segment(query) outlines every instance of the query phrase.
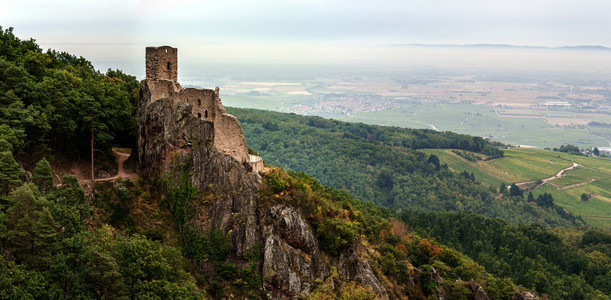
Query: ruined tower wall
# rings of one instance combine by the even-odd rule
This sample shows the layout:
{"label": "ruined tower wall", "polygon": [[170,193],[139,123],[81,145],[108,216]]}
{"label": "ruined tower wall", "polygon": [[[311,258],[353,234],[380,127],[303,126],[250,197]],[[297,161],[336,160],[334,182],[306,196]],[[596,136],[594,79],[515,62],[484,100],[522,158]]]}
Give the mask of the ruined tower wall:
{"label": "ruined tower wall", "polygon": [[210,121],[214,121],[216,117],[216,105],[215,101],[216,95],[214,90],[206,89],[186,88],[180,93],[183,100],[188,102],[192,107],[193,114],[204,120]]}
{"label": "ruined tower wall", "polygon": [[248,150],[241,126],[237,119],[226,111],[220,100],[218,86],[215,90],[207,89],[187,88],[183,89],[177,81],[177,49],[167,46],[160,47],[146,47],[146,79],[141,82],[141,100],[145,102],[153,102],[163,99],[169,98],[168,105],[178,107],[186,102],[191,108],[192,114],[202,120],[212,123],[214,130],[214,146],[220,151],[233,157],[240,162],[249,162]]}
{"label": "ruined tower wall", "polygon": [[214,122],[215,134],[215,140],[214,144],[216,148],[222,152],[230,155],[240,162],[249,161],[248,152],[246,142],[240,123],[234,116],[221,111],[217,109],[217,117]]}
{"label": "ruined tower wall", "polygon": [[169,80],[177,83],[177,76],[178,72],[177,68],[178,64],[177,55],[177,49],[169,46],[163,46],[159,47],[146,47],[146,79],[159,80]]}
{"label": "ruined tower wall", "polygon": [[156,80],[158,81],[143,80],[141,85],[146,85],[146,89],[141,89],[141,93],[146,91],[146,94],[141,95],[141,99],[151,102],[166,98],[173,97],[171,96],[176,95],[181,92],[181,87],[179,83],[166,80]]}

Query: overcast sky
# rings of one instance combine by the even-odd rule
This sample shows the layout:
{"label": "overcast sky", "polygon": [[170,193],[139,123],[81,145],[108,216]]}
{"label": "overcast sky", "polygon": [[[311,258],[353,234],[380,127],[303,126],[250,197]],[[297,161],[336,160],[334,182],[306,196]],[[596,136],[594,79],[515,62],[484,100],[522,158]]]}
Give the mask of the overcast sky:
{"label": "overcast sky", "polygon": [[147,45],[170,45],[180,47],[182,56],[210,55],[216,59],[244,61],[251,59],[264,61],[274,55],[291,59],[302,54],[330,59],[342,54],[332,49],[355,47],[367,47],[395,44],[477,44],[481,43],[548,46],[583,45],[599,45],[611,47],[611,0],[605,0],[327,0],[233,0],[211,1],[170,0],[166,1],[98,0],[50,1],[0,0],[0,27],[15,27],[15,33],[22,38],[34,37],[42,47],[64,50],[83,56],[95,62],[142,60],[143,47]]}

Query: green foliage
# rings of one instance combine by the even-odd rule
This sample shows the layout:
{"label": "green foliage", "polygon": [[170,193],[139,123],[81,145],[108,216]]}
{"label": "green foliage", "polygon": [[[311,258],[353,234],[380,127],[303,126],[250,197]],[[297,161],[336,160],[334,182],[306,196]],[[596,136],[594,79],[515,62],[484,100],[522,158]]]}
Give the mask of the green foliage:
{"label": "green foliage", "polygon": [[229,239],[226,233],[217,228],[211,230],[202,235],[200,234],[198,230],[190,227],[188,227],[187,234],[187,244],[189,253],[192,258],[199,261],[210,260],[217,262],[224,262],[226,259],[229,252]]}
{"label": "green foliage", "polygon": [[197,192],[190,182],[190,177],[188,172],[189,168],[187,165],[181,165],[177,171],[180,175],[178,185],[171,183],[169,178],[164,179],[167,198],[169,204],[175,221],[181,231],[187,226],[192,214],[192,207],[191,202],[195,199]]}
{"label": "green foliage", "polygon": [[[341,250],[355,241],[364,230],[375,231],[381,225],[378,216],[371,216],[371,222],[366,230],[363,225],[366,221],[361,213],[352,210],[359,206],[371,211],[377,209],[371,203],[365,204],[354,198],[346,192],[324,187],[314,179],[301,172],[291,172],[287,173],[277,167],[276,169],[264,175],[264,186],[261,197],[265,199],[278,199],[302,208],[303,214],[312,225],[322,249],[333,255],[338,255]],[[277,189],[278,182],[282,182],[282,189]]]}
{"label": "green foliage", "polygon": [[16,189],[9,197],[6,220],[0,219],[6,227],[6,234],[0,236],[4,251],[0,257],[0,298],[40,298],[44,299],[71,298],[149,298],[153,297],[199,299],[205,296],[197,288],[193,279],[185,270],[184,258],[178,249],[161,245],[138,235],[130,237],[112,232],[112,228],[107,225],[98,230],[87,230],[84,223],[90,212],[84,193],[75,177],[66,175],[63,179],[63,185],[42,195],[33,183],[26,183]]}
{"label": "green foliage", "polygon": [[[13,133],[12,140],[7,139],[17,151],[29,150],[46,151],[50,148],[74,154],[83,153],[90,147],[91,131],[95,132],[96,148],[106,150],[114,143],[123,143],[133,145],[135,138],[135,115],[137,104],[137,91],[138,83],[135,77],[124,74],[120,71],[109,70],[106,75],[96,71],[91,63],[83,58],[50,50],[44,54],[33,39],[25,41],[14,36],[11,28],[5,30],[0,27],[0,44],[4,48],[0,52],[0,139],[5,131],[2,126],[7,125]],[[22,149],[26,144],[28,149]]]}
{"label": "green foliage", "polygon": [[563,152],[566,153],[578,155],[581,155],[580,149],[576,146],[574,145],[568,144],[566,145],[561,145],[561,147],[559,148],[553,148],[553,151]]}
{"label": "green foliage", "polygon": [[509,196],[514,197],[523,197],[523,193],[521,189],[514,183],[512,183],[511,187],[510,185]]}
{"label": "green foliage", "polygon": [[286,189],[288,186],[288,184],[280,178],[279,173],[280,172],[271,172],[266,175],[267,183],[269,186],[274,192],[275,193],[279,193]]}
{"label": "green foliage", "polygon": [[[601,283],[606,280],[611,269],[611,257],[596,251],[599,246],[595,246],[599,241],[604,243],[605,239],[593,238],[597,233],[589,233],[584,244],[591,243],[590,248],[577,249],[564,243],[559,236],[546,230],[539,225],[513,225],[499,219],[491,219],[468,212],[458,213],[448,213],[405,211],[399,216],[417,231],[435,238],[443,243],[452,244],[482,265],[499,279],[506,277],[513,277],[517,283],[559,299],[598,299],[598,294],[610,294],[609,286]],[[501,282],[494,288],[502,293],[506,293],[508,284]]]}
{"label": "green foliage", "polygon": [[25,172],[21,169],[10,151],[4,151],[0,153],[0,194],[6,195],[15,187],[21,184],[21,179]]}
{"label": "green foliage", "polygon": [[49,208],[50,204],[40,193],[34,184],[28,183],[16,189],[11,195],[14,199],[14,205],[7,210],[7,242],[8,246],[12,251],[19,262],[25,262],[37,268],[44,268],[52,254],[56,241],[59,227],[52,216]]}
{"label": "green foliage", "polygon": [[50,191],[54,185],[54,181],[52,171],[49,162],[43,157],[36,165],[32,173],[32,177],[31,179],[33,183],[35,183],[42,192]]}
{"label": "green foliage", "polygon": [[505,183],[501,183],[499,187],[499,194],[503,194],[504,195],[508,194],[507,185]]}
{"label": "green foliage", "polygon": [[[473,173],[454,173],[434,154],[427,154],[414,150],[423,147],[442,148],[451,147],[478,152],[491,157],[501,156],[501,152],[489,154],[484,152],[500,150],[478,138],[446,132],[416,129],[407,129],[347,123],[319,118],[246,109],[231,108],[230,112],[239,118],[249,145],[257,150],[269,163],[282,166],[288,169],[306,172],[326,185],[339,189],[343,189],[361,199],[395,209],[418,209],[440,211],[459,211],[466,210],[492,217],[499,217],[520,223],[538,222],[552,226],[571,226],[581,221],[566,212],[559,213],[555,207],[530,205],[516,199],[501,198],[504,201],[495,201],[495,192],[488,186],[481,184]],[[274,172],[268,175],[268,184],[275,194],[287,189],[286,179]],[[330,235],[324,244],[332,248],[342,244],[340,239]],[[266,129],[264,125],[270,122],[274,124],[273,131]],[[325,224],[321,234],[328,230]]]}
{"label": "green foliage", "polygon": [[581,201],[585,201],[584,202],[589,200],[590,198],[588,194],[584,193],[582,193],[580,197]]}
{"label": "green foliage", "polygon": [[197,295],[195,284],[189,278],[188,273],[173,266],[182,264],[180,252],[176,248],[164,247],[141,236],[136,235],[129,238],[118,236],[109,246],[109,252],[118,265],[125,284],[128,288],[128,295],[132,298],[140,298],[159,297],[163,299],[178,297],[180,298],[185,297],[191,298]]}
{"label": "green foliage", "polygon": [[434,165],[437,170],[440,168],[440,163],[439,159],[436,155],[432,154],[431,154],[428,159],[428,162]]}
{"label": "green foliage", "polygon": [[49,295],[48,290],[49,283],[44,276],[40,273],[32,270],[28,270],[24,265],[17,264],[13,261],[7,260],[2,256],[0,256],[0,298],[5,299],[25,299],[44,298]]}
{"label": "green foliage", "polygon": [[544,194],[540,194],[536,199],[535,202],[538,206],[545,207],[554,207],[554,200],[551,194],[546,193],[542,193]]}
{"label": "green foliage", "polygon": [[54,203],[51,207],[51,212],[54,218],[59,224],[66,236],[71,236],[85,230],[84,222],[91,214],[91,209],[89,205],[86,201],[86,196],[75,175],[66,174],[62,176],[62,185],[55,190],[51,190],[47,195],[48,198],[54,201]]}

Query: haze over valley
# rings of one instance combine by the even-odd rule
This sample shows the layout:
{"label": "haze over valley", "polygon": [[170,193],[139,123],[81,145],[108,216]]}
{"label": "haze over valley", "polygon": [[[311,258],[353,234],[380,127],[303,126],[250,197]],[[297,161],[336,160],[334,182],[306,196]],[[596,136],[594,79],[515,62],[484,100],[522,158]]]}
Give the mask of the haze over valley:
{"label": "haze over valley", "polygon": [[33,1],[7,0],[0,2],[0,170],[0,299],[417,299],[542,300],[611,299],[611,2],[607,0],[461,0],[355,0],[171,1],[149,0]]}

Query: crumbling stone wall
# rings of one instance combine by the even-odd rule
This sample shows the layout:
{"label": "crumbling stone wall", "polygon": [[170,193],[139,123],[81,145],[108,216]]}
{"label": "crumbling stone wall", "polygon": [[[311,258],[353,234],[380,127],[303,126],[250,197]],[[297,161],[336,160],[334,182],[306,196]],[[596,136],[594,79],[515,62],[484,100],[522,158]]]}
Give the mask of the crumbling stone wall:
{"label": "crumbling stone wall", "polygon": [[177,81],[177,49],[167,46],[160,47],[146,47],[146,79],[141,82],[141,101],[152,102],[168,98],[172,101],[167,102],[175,107],[187,102],[191,107],[192,114],[205,121],[213,122],[214,127],[214,146],[223,153],[230,155],[240,162],[250,162],[247,147],[241,126],[236,118],[228,113],[221,102],[219,87],[214,90],[208,89],[187,88],[183,89]]}
{"label": "crumbling stone wall", "polygon": [[180,98],[179,101],[186,101],[192,106],[194,115],[201,119],[209,121],[214,121],[216,117],[216,100],[217,96],[215,91],[208,89],[185,88],[180,94]]}

